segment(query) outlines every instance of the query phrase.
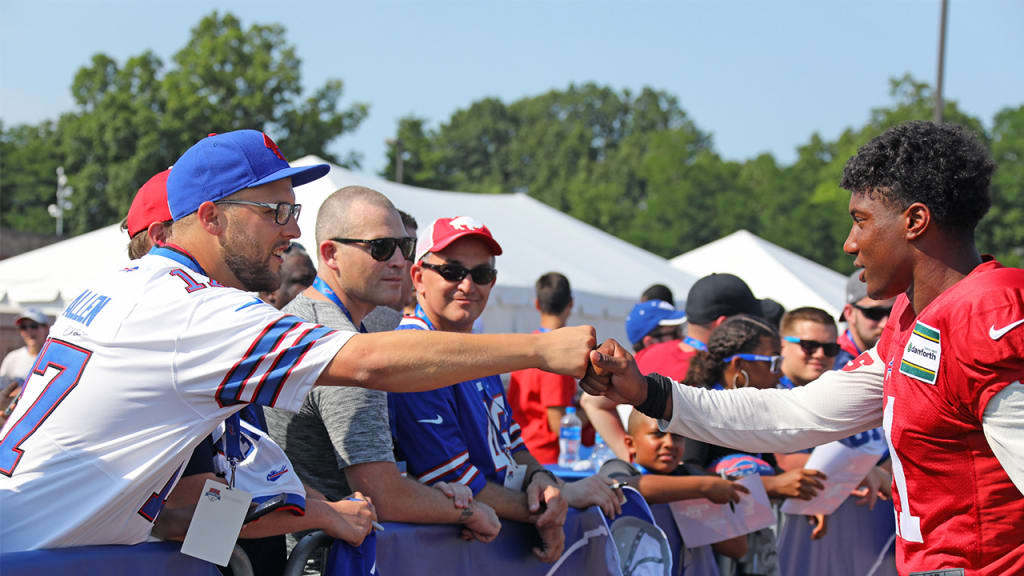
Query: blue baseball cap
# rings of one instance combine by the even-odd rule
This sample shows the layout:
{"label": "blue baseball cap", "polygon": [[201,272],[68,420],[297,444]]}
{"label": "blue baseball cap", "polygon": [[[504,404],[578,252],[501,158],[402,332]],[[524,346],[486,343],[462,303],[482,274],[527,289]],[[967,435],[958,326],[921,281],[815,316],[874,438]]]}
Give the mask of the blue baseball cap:
{"label": "blue baseball cap", "polygon": [[263,132],[252,130],[240,130],[220,134],[211,134],[188,149],[174,165],[167,181],[167,201],[173,220],[178,220],[196,211],[203,202],[210,201],[214,202],[244,189],[261,185],[291,177],[293,188],[315,180],[327,174],[331,167],[327,164],[298,167],[291,167],[273,140]]}
{"label": "blue baseball cap", "polygon": [[659,326],[677,326],[686,321],[686,315],[684,311],[675,309],[670,303],[660,300],[651,300],[635,305],[626,320],[626,332],[630,342],[634,344],[642,341],[644,337]]}

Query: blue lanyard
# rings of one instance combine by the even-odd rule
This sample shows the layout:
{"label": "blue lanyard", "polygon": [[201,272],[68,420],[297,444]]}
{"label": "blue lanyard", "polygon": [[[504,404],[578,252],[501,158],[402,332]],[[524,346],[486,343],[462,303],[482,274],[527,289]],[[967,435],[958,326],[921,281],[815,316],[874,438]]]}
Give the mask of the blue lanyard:
{"label": "blue lanyard", "polygon": [[687,344],[696,349],[703,351],[707,350],[706,344],[694,338],[687,336],[682,340]]}
{"label": "blue lanyard", "polygon": [[427,316],[425,312],[418,303],[415,309],[415,316],[427,324],[428,328],[431,330],[436,330],[429,318]]}
{"label": "blue lanyard", "polygon": [[172,245],[164,244],[152,248],[149,253],[170,259],[199,274],[209,277],[196,260],[189,254],[183,250]]}
{"label": "blue lanyard", "polygon": [[852,344],[854,348],[857,352],[858,357],[862,352],[859,348],[856,343],[853,339],[849,329],[844,332],[844,335],[848,341]]}
{"label": "blue lanyard", "polygon": [[225,431],[223,436],[224,450],[225,456],[229,463],[231,475],[229,479],[229,488],[234,488],[235,484],[235,471],[238,462],[243,459],[240,446],[240,416],[237,411],[228,417],[225,421]]}
{"label": "blue lanyard", "polygon": [[538,330],[538,332],[542,333],[546,333],[550,332],[550,330],[543,327],[539,327]]}
{"label": "blue lanyard", "polygon": [[[318,276],[314,280],[312,287],[331,301],[338,306],[348,319],[350,323],[355,324],[352,316],[348,309],[329,285]],[[366,333],[367,331],[364,325],[361,322],[357,330],[361,333]]]}

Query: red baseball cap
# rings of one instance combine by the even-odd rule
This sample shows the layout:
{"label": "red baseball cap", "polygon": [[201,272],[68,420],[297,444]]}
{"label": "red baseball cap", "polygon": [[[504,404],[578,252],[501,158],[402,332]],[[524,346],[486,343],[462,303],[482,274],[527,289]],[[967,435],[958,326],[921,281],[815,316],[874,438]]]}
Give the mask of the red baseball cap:
{"label": "red baseball cap", "polygon": [[443,250],[452,243],[461,238],[472,236],[478,237],[486,243],[492,254],[496,256],[502,254],[502,249],[492,235],[489,229],[475,218],[467,216],[458,216],[447,218],[440,218],[434,221],[419,234],[416,247],[415,260],[418,261],[429,252],[437,252]]}
{"label": "red baseball cap", "polygon": [[130,237],[134,237],[137,233],[147,229],[152,223],[172,220],[167,201],[167,182],[170,172],[170,168],[151,177],[138,191],[131,205],[126,218],[126,227]]}

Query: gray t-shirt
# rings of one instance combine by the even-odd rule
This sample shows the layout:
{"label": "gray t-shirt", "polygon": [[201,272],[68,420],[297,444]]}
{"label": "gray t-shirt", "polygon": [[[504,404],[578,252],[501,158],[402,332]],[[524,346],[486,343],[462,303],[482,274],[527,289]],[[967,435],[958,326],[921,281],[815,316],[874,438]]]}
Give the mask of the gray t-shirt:
{"label": "gray t-shirt", "polygon": [[403,317],[402,313],[386,306],[378,306],[367,315],[363,320],[363,324],[368,332],[382,332],[394,330],[399,324]]}
{"label": "gray t-shirt", "polygon": [[[339,387],[317,386],[311,390],[297,413],[267,408],[265,412],[270,436],[284,449],[300,478],[310,486],[320,491],[330,500],[338,500],[352,493],[343,470],[346,466],[370,462],[394,462],[393,448],[387,409],[387,397],[385,392],[354,387]],[[314,300],[300,294],[281,311],[342,331],[356,332],[356,328],[333,302]]]}

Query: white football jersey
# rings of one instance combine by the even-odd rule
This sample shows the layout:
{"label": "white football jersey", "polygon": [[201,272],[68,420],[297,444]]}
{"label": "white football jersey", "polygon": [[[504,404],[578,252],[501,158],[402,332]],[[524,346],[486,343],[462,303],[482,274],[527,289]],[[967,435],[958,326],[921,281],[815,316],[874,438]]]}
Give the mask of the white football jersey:
{"label": "white football jersey", "polygon": [[250,402],[295,411],[324,369],[351,335],[288,316],[245,292],[212,282],[189,255],[163,246],[124,269],[103,277],[77,297],[57,319],[32,371],[23,396],[0,436],[0,552],[85,545],[142,543],[148,536],[153,522],[196,445],[225,418]]}

